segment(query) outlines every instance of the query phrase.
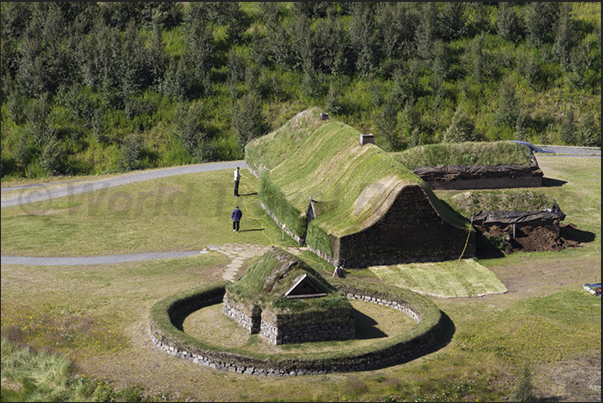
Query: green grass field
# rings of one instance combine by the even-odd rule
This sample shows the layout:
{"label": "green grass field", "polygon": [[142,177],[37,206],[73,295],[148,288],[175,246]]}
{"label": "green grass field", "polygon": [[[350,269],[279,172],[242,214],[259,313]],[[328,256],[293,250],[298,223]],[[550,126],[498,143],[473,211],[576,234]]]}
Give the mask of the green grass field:
{"label": "green grass field", "polygon": [[506,288],[493,273],[473,260],[462,260],[437,263],[426,263],[404,264],[389,266],[370,267],[370,270],[378,276],[384,283],[412,290],[421,294],[442,297],[474,297],[507,292]]}
{"label": "green grass field", "polygon": [[[64,400],[147,400],[254,401],[503,401],[510,396],[521,368],[527,365],[533,375],[534,392],[540,400],[569,401],[601,401],[596,386],[600,386],[601,300],[583,291],[580,284],[601,279],[601,226],[600,159],[548,157],[538,161],[551,185],[538,189],[556,200],[567,215],[565,222],[573,223],[590,238],[581,247],[555,252],[516,253],[495,259],[480,259],[477,263],[494,273],[509,292],[476,298],[431,298],[446,316],[443,342],[436,350],[409,362],[378,370],[302,377],[264,378],[211,370],[171,356],[151,346],[148,331],[149,308],[164,297],[220,280],[229,261],[224,255],[214,252],[187,258],[88,266],[37,266],[1,265],[1,303],[2,338],[66,356],[71,364],[68,370],[58,371],[58,385],[47,390],[42,381],[46,370],[39,365],[23,366],[25,372],[15,372],[2,351],[2,397],[8,401],[48,401],[61,386],[78,379],[90,379],[105,386],[97,391],[62,394]],[[260,212],[256,194],[237,199],[247,212],[242,227],[265,229],[234,234],[229,225],[232,171],[228,170],[139,183],[108,191],[95,208],[89,209],[89,195],[77,196],[71,203],[58,199],[47,205],[2,208],[2,254],[57,256],[111,254],[147,251],[198,249],[209,244],[235,243],[280,244],[281,230]],[[144,201],[141,215],[136,216],[134,208],[120,212],[118,199],[158,190],[160,182],[165,190],[164,196],[174,195],[172,207],[154,210]],[[324,262],[305,251],[301,257],[324,276],[329,276]],[[246,172],[241,185],[243,194],[254,193],[257,180]],[[366,270],[349,274],[364,281],[379,281],[378,277]],[[188,182],[198,191],[189,203],[185,196]],[[387,332],[387,317],[374,326]],[[127,391],[120,397],[100,390]],[[210,201],[223,190],[224,199]],[[41,363],[43,359],[34,354],[32,360]],[[455,194],[436,192],[442,198]],[[22,354],[20,359],[26,364],[28,355]],[[34,213],[46,209],[46,215]]]}
{"label": "green grass field", "polygon": [[[199,174],[181,175],[124,186],[112,188],[2,209],[2,254],[33,256],[75,256],[106,255],[147,252],[199,250],[211,244],[242,242],[267,245],[274,244],[297,245],[286,236],[287,242],[281,242],[282,232],[258,205],[257,179],[247,171],[243,170],[240,190],[241,198],[234,198],[232,194],[232,171],[226,170]],[[243,212],[240,233],[233,233],[230,215],[236,204]]]}

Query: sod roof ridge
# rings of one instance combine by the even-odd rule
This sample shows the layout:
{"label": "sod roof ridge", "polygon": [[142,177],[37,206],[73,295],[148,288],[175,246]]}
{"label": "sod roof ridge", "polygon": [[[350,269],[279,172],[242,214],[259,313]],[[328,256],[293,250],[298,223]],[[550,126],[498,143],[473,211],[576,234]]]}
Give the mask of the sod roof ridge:
{"label": "sod roof ridge", "polygon": [[[310,196],[314,202],[317,215],[312,225],[318,225],[335,236],[342,236],[354,233],[372,225],[386,213],[405,186],[420,186],[432,205],[444,219],[452,223],[456,222],[440,205],[438,200],[424,182],[395,157],[374,144],[359,145],[361,132],[337,120],[319,121],[319,109],[313,108],[297,115],[281,129],[271,133],[268,137],[255,140],[249,149],[253,149],[255,160],[249,165],[269,169],[270,181],[280,189],[289,203],[301,212],[306,212]],[[322,123],[311,124],[312,119]]]}
{"label": "sod roof ridge", "polygon": [[[345,300],[343,294],[330,284],[316,271],[301,259],[277,247],[272,247],[263,255],[261,259],[250,267],[245,273],[240,280],[227,286],[228,293],[238,301],[260,306],[264,309],[283,297],[296,283],[302,277],[306,275],[326,292],[326,299],[332,298]],[[315,305],[313,299],[308,299],[305,308],[311,308]]]}

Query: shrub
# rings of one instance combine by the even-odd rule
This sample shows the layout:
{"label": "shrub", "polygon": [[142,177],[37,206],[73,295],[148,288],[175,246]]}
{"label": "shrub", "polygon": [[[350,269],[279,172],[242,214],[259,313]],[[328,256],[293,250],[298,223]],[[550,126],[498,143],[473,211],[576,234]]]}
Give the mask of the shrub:
{"label": "shrub", "polygon": [[66,169],[66,158],[67,154],[58,140],[51,139],[44,147],[40,161],[41,166],[47,171],[49,175],[57,175],[64,174]]}
{"label": "shrub", "polygon": [[142,140],[139,134],[133,133],[129,133],[124,139],[120,149],[119,165],[122,170],[129,171],[138,168],[138,165],[143,153],[142,146]]}
{"label": "shrub", "polygon": [[473,121],[466,112],[465,112],[460,108],[458,108],[453,117],[452,123],[445,133],[444,138],[444,142],[463,142],[474,141],[476,140],[475,125]]}

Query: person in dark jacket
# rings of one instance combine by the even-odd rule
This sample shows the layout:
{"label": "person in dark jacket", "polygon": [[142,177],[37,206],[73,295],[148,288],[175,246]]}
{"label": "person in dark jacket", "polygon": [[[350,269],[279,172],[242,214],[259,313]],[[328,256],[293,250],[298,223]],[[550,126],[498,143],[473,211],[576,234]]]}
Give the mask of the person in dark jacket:
{"label": "person in dark jacket", "polygon": [[242,211],[238,208],[240,207],[236,206],[231,215],[231,218],[233,222],[233,231],[238,233],[240,224],[240,221],[242,217]]}
{"label": "person in dark jacket", "polygon": [[333,273],[332,278],[336,277],[337,276],[339,278],[345,278],[346,276],[346,272],[344,268],[340,265],[337,265]]}

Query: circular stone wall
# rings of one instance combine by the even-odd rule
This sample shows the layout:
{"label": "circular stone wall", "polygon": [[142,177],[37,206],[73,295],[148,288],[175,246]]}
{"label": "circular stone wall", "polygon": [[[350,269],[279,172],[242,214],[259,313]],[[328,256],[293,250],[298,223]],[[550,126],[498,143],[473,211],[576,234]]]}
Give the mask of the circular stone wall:
{"label": "circular stone wall", "polygon": [[171,354],[198,364],[221,370],[255,375],[274,376],[317,374],[375,369],[397,364],[419,355],[436,342],[440,334],[442,326],[442,316],[440,310],[427,298],[407,290],[376,283],[362,283],[349,278],[344,280],[333,279],[332,283],[346,294],[348,298],[378,304],[398,310],[414,319],[418,324],[408,331],[384,340],[377,340],[368,347],[354,348],[343,351],[298,355],[289,353],[271,354],[253,353],[232,348],[222,348],[193,337],[182,331],[182,325],[185,317],[204,307],[216,304],[221,302],[228,282],[222,281],[197,289],[173,295],[155,304],[151,310],[149,329],[153,343],[158,347]]}

